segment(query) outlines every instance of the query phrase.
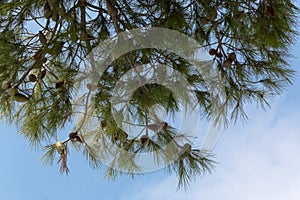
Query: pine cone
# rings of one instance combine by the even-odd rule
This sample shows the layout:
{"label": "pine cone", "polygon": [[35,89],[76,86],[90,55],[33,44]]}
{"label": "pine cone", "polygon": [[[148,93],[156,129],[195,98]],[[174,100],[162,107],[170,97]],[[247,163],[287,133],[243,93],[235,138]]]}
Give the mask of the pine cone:
{"label": "pine cone", "polygon": [[47,40],[45,36],[42,32],[43,31],[39,31],[39,32],[38,36],[41,43],[42,44],[46,44],[47,42]]}
{"label": "pine cone", "polygon": [[59,19],[59,15],[58,11],[55,11],[53,12],[51,17],[53,21],[57,22]]}
{"label": "pine cone", "polygon": [[224,62],[224,66],[228,68],[231,67],[232,60],[230,58],[228,59]]}
{"label": "pine cone", "polygon": [[7,89],[7,92],[9,96],[13,96],[18,92],[18,88],[14,87],[10,87],[12,88]]}
{"label": "pine cone", "polygon": [[61,142],[57,142],[55,145],[55,147],[57,151],[60,155],[66,155],[67,151],[66,153],[66,146]]}
{"label": "pine cone", "polygon": [[236,54],[233,52],[229,54],[229,57],[231,61],[236,61]]}
{"label": "pine cone", "polygon": [[48,2],[46,1],[44,5],[44,16],[46,19],[50,19],[52,14],[51,8]]}
{"label": "pine cone", "polygon": [[216,20],[217,16],[217,7],[214,7],[210,16],[210,21],[212,22]]}
{"label": "pine cone", "polygon": [[11,87],[11,85],[9,81],[3,81],[2,84],[2,89],[6,90],[7,89]]}
{"label": "pine cone", "polygon": [[57,89],[62,88],[64,86],[65,80],[61,79],[60,79],[56,82],[55,87]]}
{"label": "pine cone", "polygon": [[42,69],[38,75],[38,79],[40,79],[40,80],[44,78],[46,74],[46,69]]}
{"label": "pine cone", "polygon": [[70,134],[69,132],[69,137],[71,140],[75,140],[81,143],[83,143],[83,140],[81,136],[80,138],[80,134],[79,136],[78,132],[71,132]]}
{"label": "pine cone", "polygon": [[14,100],[17,102],[25,102],[29,101],[30,98],[20,93],[16,93],[14,96]]}
{"label": "pine cone", "polygon": [[37,78],[34,74],[30,74],[28,78],[30,82],[34,82],[38,79]]}
{"label": "pine cone", "polygon": [[149,139],[150,138],[146,135],[142,135],[140,139],[142,145],[144,145]]}
{"label": "pine cone", "polygon": [[209,50],[209,54],[213,56],[217,54],[217,50],[212,48],[212,49]]}

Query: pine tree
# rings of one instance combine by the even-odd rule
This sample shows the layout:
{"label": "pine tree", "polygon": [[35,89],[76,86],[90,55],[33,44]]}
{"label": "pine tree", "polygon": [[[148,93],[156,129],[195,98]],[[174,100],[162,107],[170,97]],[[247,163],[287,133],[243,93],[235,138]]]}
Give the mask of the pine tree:
{"label": "pine tree", "polygon": [[[232,121],[236,121],[239,117],[246,120],[247,116],[243,109],[246,103],[257,103],[263,107],[268,106],[269,99],[282,93],[292,81],[294,72],[289,65],[289,49],[297,37],[296,24],[298,9],[290,0],[277,1],[273,0],[249,1],[216,1],[190,0],[174,1],[170,0],[152,1],[135,0],[129,1],[92,1],[31,0],[9,1],[0,1],[0,80],[2,87],[0,94],[1,117],[10,123],[15,123],[21,135],[36,148],[44,150],[43,160],[45,164],[52,164],[58,155],[61,166],[61,172],[68,174],[67,158],[70,151],[81,151],[93,168],[104,167],[94,147],[101,147],[100,156],[110,156],[110,166],[106,167],[107,175],[113,178],[122,173],[129,173],[138,170],[135,153],[160,151],[159,155],[154,154],[159,162],[167,163],[166,170],[179,176],[179,187],[186,186],[197,176],[212,170],[214,161],[209,152],[197,148],[186,139],[184,143],[178,144],[174,138],[182,136],[172,124],[162,121],[155,123],[149,114],[151,106],[158,104],[163,105],[168,114],[176,113],[181,108],[175,95],[167,88],[158,84],[147,84],[134,91],[129,107],[135,123],[145,128],[139,137],[130,138],[127,133],[120,129],[112,113],[111,97],[116,84],[127,71],[133,70],[140,74],[143,64],[158,63],[174,68],[184,76],[197,95],[197,103],[201,109],[198,115],[206,119],[212,118],[214,114],[211,95],[202,75],[196,72],[192,64],[173,52],[161,49],[139,49],[126,53],[110,64],[96,85],[83,82],[88,92],[75,99],[76,80],[83,62],[93,49],[104,41],[125,31],[140,28],[158,27],[174,30],[192,38],[204,47],[210,55],[222,80],[226,97],[223,104],[226,109],[221,111],[225,118],[222,122],[225,126]],[[89,130],[89,122],[91,115],[99,126],[94,130]],[[69,135],[63,135],[62,130],[69,124],[73,125],[73,129],[69,131]],[[91,98],[94,106],[92,112],[85,107],[90,103]],[[170,144],[170,151],[160,152],[166,144]],[[179,157],[174,159],[173,150],[180,152]],[[78,111],[82,112],[80,120],[75,118]],[[117,147],[117,151],[110,153],[112,146]],[[157,133],[150,138],[150,131]]]}

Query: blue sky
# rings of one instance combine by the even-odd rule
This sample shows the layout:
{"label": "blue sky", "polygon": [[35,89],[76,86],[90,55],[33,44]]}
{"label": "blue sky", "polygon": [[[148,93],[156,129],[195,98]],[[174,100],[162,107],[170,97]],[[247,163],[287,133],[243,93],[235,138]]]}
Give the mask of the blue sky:
{"label": "blue sky", "polygon": [[3,122],[0,126],[0,156],[1,160],[0,171],[0,199],[19,200],[44,200],[65,199],[80,200],[87,199],[92,200],[96,199],[107,200],[113,199],[128,200],[157,200],[164,199],[183,200],[187,199],[200,200],[255,200],[280,200],[284,199],[293,200],[300,200],[300,161],[299,157],[300,153],[300,72],[299,68],[300,62],[300,45],[299,41],[292,51],[293,55],[292,66],[298,71],[293,85],[280,97],[271,102],[272,108],[265,111],[256,108],[256,104],[247,106],[249,117],[247,124],[238,123],[234,126],[230,126],[222,135],[214,151],[217,156],[218,164],[212,174],[197,179],[192,184],[188,192],[180,191],[176,192],[177,180],[175,176],[170,176],[162,170],[146,174],[133,180],[129,177],[123,176],[118,178],[114,181],[103,179],[103,170],[94,170],[89,167],[87,162],[80,156],[72,156],[69,160],[70,176],[60,176],[57,164],[52,167],[43,167],[40,161],[41,153],[30,149],[28,142],[18,135],[15,126],[8,127]]}
{"label": "blue sky", "polygon": [[[241,199],[246,200],[266,200],[270,199],[275,200],[287,199],[292,200],[300,199],[300,194],[298,190],[300,186],[300,162],[298,158],[300,153],[300,131],[299,127],[300,117],[300,83],[299,69],[294,83],[284,95],[271,102],[273,108],[266,111],[256,109],[255,105],[248,106],[249,120],[247,124],[239,123],[231,127],[223,133],[214,151],[219,163],[213,173],[195,181],[188,192],[176,192],[176,177],[167,175],[163,170],[147,174],[133,180],[129,177],[123,176],[114,181],[103,179],[103,170],[92,170],[80,156],[70,158],[69,163],[71,170],[70,176],[61,176],[58,172],[58,166],[48,167],[43,167],[39,159],[41,154],[30,149],[29,144],[22,137],[18,136],[15,127],[11,127],[1,124],[0,155],[1,159],[0,182],[0,199],[21,200],[48,200],[65,198],[74,200],[89,199],[120,199],[124,200],[131,199],[173,199],[177,200],[184,199],[237,200]],[[300,61],[298,57],[300,50],[300,46],[293,49],[295,57],[292,61],[294,67],[298,68]]]}

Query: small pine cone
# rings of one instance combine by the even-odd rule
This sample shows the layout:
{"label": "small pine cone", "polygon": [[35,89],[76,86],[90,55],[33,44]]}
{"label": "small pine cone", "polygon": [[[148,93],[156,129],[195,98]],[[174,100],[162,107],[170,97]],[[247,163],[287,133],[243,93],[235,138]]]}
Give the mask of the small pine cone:
{"label": "small pine cone", "polygon": [[210,16],[210,21],[212,22],[216,20],[217,16],[217,7],[214,7]]}
{"label": "small pine cone", "polygon": [[76,132],[73,132],[69,133],[69,138],[72,139],[76,139],[76,136],[79,134]]}
{"label": "small pine cone", "polygon": [[236,53],[233,52],[229,54],[229,58],[233,61],[236,61]]}
{"label": "small pine cone", "polygon": [[57,151],[60,155],[66,155],[67,151],[66,153],[66,146],[61,142],[57,142],[55,145],[55,147]]}
{"label": "small pine cone", "polygon": [[30,74],[28,78],[30,82],[34,82],[37,81],[37,77],[33,74]]}
{"label": "small pine cone", "polygon": [[14,96],[14,100],[17,102],[27,102],[31,99],[30,98],[20,93],[16,93]]}
{"label": "small pine cone", "polygon": [[140,139],[142,145],[144,145],[149,139],[150,138],[146,135],[142,135]]}
{"label": "small pine cone", "polygon": [[75,140],[81,143],[83,143],[83,138],[77,133],[79,132],[71,132],[70,134],[69,132],[69,137],[71,140]]}
{"label": "small pine cone", "polygon": [[2,84],[2,89],[6,90],[7,89],[11,87],[11,83],[8,81],[3,81]]}
{"label": "small pine cone", "polygon": [[42,44],[46,44],[47,42],[47,40],[45,36],[42,32],[43,31],[39,31],[39,32],[38,36],[41,43]]}
{"label": "small pine cone", "polygon": [[44,5],[44,16],[46,19],[50,19],[52,14],[51,8],[48,2],[46,1]]}
{"label": "small pine cone", "polygon": [[107,124],[105,120],[102,120],[100,123],[101,128],[104,129],[105,128]]}
{"label": "small pine cone", "polygon": [[18,92],[18,88],[14,87],[12,87],[6,90],[6,92],[7,92],[9,96],[13,96]]}
{"label": "small pine cone", "polygon": [[33,57],[35,60],[36,61],[40,61],[42,59],[43,55],[42,49],[39,49],[33,56]]}
{"label": "small pine cone", "polygon": [[64,86],[65,80],[61,79],[60,79],[56,82],[55,87],[57,89],[62,88]]}
{"label": "small pine cone", "polygon": [[232,60],[231,59],[228,59],[224,62],[224,66],[228,68],[231,67]]}
{"label": "small pine cone", "polygon": [[53,21],[57,22],[59,19],[59,15],[58,11],[55,11],[53,12],[51,17]]}
{"label": "small pine cone", "polygon": [[209,50],[209,54],[213,56],[217,54],[217,50],[212,48],[212,49]]}
{"label": "small pine cone", "polygon": [[42,69],[38,75],[38,79],[40,79],[40,80],[44,78],[47,72],[46,69]]}

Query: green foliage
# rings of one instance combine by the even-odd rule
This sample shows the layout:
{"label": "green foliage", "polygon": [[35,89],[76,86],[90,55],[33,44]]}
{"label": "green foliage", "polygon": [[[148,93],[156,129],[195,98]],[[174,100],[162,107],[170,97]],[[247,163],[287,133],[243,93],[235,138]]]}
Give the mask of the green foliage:
{"label": "green foliage", "polygon": [[[210,93],[204,78],[190,63],[171,52],[154,49],[135,50],[120,57],[109,66],[99,81],[93,94],[93,105],[88,99],[91,95],[83,95],[78,99],[73,98],[76,88],[74,77],[79,73],[81,64],[91,50],[106,39],[126,30],[145,27],[158,27],[176,30],[195,39],[209,51],[223,82],[226,95],[223,113],[226,117],[225,125],[242,117],[247,118],[244,108],[245,103],[259,103],[262,107],[269,106],[268,100],[282,93],[292,81],[294,71],[289,66],[289,49],[295,40],[298,9],[290,0],[278,1],[273,0],[251,1],[216,1],[192,0],[175,1],[171,0],[155,1],[88,1],[34,0],[10,1],[6,0],[0,3],[0,82],[9,82],[9,88],[0,88],[0,102],[1,118],[11,123],[15,123],[22,135],[36,148],[44,148],[43,160],[45,164],[53,164],[56,154],[58,138],[67,137],[63,144],[69,144],[69,151],[75,150],[81,152],[93,168],[102,168],[101,160],[109,155],[111,163],[107,168],[107,176],[115,178],[120,173],[116,168],[129,172],[140,169],[136,162],[135,153],[148,152],[160,152],[153,155],[158,163],[165,163],[169,172],[175,172],[179,178],[179,187],[186,187],[196,177],[212,170],[214,163],[210,153],[192,146],[174,161],[173,151],[180,151],[184,145],[172,141],[183,134],[167,123],[161,131],[151,131],[149,121],[155,121],[148,116],[149,108],[155,104],[161,104],[169,114],[175,114],[180,108],[178,101],[169,89],[155,84],[147,84],[135,91],[129,104],[130,111],[137,125],[146,127],[146,134],[144,138],[131,138],[118,127],[112,115],[111,97],[115,85],[128,70],[133,69],[137,70],[139,65],[149,63],[154,64],[159,63],[173,68],[183,75],[188,81],[196,95],[201,109],[201,116],[208,119],[214,115]],[[61,134],[61,130],[66,127],[69,122],[84,140],[71,138]],[[16,87],[18,92],[30,98],[27,103],[17,103],[8,90]],[[86,130],[84,125],[93,117],[98,120],[99,126],[96,131]],[[61,171],[67,173],[67,152],[60,154]],[[120,149],[113,154],[109,151],[113,143]],[[165,144],[170,144],[169,151],[160,151]],[[94,150],[97,145],[101,146],[101,155]],[[39,31],[45,36],[45,41],[39,38]],[[156,133],[154,137],[148,137],[148,131]],[[125,155],[123,151],[130,152],[132,156]],[[94,106],[92,111],[86,108],[92,105]],[[185,137],[183,141],[191,141]],[[93,142],[94,146],[89,146]]]}

